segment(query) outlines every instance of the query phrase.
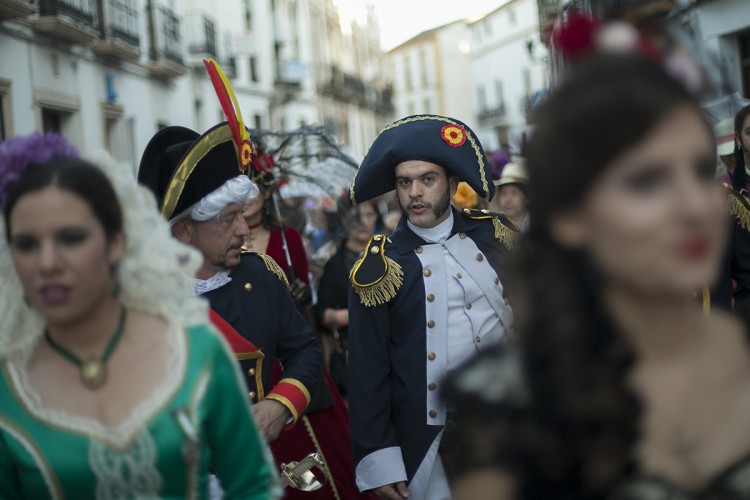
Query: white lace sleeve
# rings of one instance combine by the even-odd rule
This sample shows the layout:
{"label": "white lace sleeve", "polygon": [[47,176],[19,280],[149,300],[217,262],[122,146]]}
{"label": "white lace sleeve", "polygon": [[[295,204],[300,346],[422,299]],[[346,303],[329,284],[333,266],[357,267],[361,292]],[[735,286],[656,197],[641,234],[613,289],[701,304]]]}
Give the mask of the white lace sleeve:
{"label": "white lace sleeve", "polygon": [[[161,216],[152,193],[137,183],[128,165],[115,162],[105,151],[82,156],[103,170],[112,183],[123,211],[126,249],[116,271],[120,289],[120,300],[129,308],[137,309],[163,316],[169,320],[185,326],[208,323],[207,302],[192,295],[193,278],[202,261],[200,253],[172,237],[168,224]],[[4,232],[5,221],[0,219],[0,358],[27,359],[43,332],[44,319],[24,302],[22,285],[16,274]]]}

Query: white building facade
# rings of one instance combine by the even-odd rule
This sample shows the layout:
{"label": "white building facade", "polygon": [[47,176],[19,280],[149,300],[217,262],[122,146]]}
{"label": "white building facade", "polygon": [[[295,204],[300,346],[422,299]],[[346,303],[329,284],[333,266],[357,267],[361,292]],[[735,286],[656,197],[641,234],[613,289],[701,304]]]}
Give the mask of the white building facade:
{"label": "white building facade", "polygon": [[[81,150],[107,149],[117,158],[137,168],[144,147],[159,128],[170,125],[182,125],[201,132],[223,120],[222,112],[202,63],[202,58],[215,57],[229,75],[248,128],[292,129],[304,124],[324,124],[316,65],[320,59],[314,39],[318,36],[315,15],[329,0],[49,0],[33,2],[28,0],[1,0],[0,13],[0,139],[40,131],[58,130]],[[351,128],[371,131],[374,123],[387,123],[387,109],[364,101],[357,108],[361,120],[352,120]],[[355,150],[348,144],[352,154],[363,155],[366,151],[360,143]],[[367,56],[383,58],[381,53],[371,52]],[[376,85],[385,86],[382,77]],[[370,73],[368,83],[376,81]],[[364,137],[364,132],[349,135]],[[335,30],[324,37],[335,36]]]}
{"label": "white building facade", "polygon": [[547,51],[539,41],[539,27],[538,8],[536,0],[506,0],[504,4],[469,25],[471,33],[471,71],[477,127],[476,132],[488,153],[502,147],[511,149],[518,153],[523,134],[527,127],[526,116],[534,95],[548,87],[547,67],[548,61]]}
{"label": "white building facade", "polygon": [[460,20],[421,33],[388,52],[388,61],[394,86],[394,104],[396,117],[402,117],[414,114],[428,114],[433,113],[450,116],[465,122],[474,130],[475,124],[472,94],[469,33],[466,22]]}

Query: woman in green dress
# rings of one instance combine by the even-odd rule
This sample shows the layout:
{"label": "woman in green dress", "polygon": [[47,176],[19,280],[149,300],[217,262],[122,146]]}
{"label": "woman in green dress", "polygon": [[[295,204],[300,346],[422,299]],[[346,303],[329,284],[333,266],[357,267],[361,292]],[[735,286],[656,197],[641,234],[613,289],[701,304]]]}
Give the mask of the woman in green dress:
{"label": "woman in green dress", "polygon": [[278,486],[266,448],[255,427],[235,363],[225,343],[209,324],[206,303],[192,297],[183,280],[198,268],[200,256],[172,239],[148,192],[137,185],[126,167],[101,157],[90,163],[75,157],[74,150],[59,136],[37,134],[0,144],[0,196],[4,217],[0,222],[4,236],[0,248],[0,498],[208,498],[209,467],[221,482],[226,498],[261,499],[278,497]]}

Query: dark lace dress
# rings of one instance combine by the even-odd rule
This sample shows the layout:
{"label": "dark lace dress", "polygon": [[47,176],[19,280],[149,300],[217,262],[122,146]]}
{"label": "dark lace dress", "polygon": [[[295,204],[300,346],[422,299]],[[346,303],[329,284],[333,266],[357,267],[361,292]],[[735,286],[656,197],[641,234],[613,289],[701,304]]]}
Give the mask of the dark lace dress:
{"label": "dark lace dress", "polygon": [[750,500],[750,455],[729,467],[715,477],[700,492],[686,492],[665,479],[637,472],[637,467],[606,496],[585,496],[580,493],[574,480],[549,480],[536,472],[540,457],[532,456],[522,445],[536,439],[546,439],[539,432],[539,426],[529,426],[528,421],[539,418],[532,407],[530,393],[524,377],[520,352],[517,346],[505,345],[495,350],[483,353],[444,384],[444,395],[447,399],[450,418],[445,432],[443,453],[448,459],[449,474],[455,477],[484,468],[497,468],[508,471],[518,479],[521,499],[570,500],[582,498],[608,500]]}

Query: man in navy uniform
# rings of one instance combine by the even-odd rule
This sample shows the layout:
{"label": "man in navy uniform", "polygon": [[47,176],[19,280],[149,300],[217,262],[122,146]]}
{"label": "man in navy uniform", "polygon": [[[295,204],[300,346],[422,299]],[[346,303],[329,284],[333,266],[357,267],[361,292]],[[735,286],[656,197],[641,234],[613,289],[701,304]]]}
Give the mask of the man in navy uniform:
{"label": "man in navy uniform", "polygon": [[[177,238],[199,250],[204,256],[203,266],[198,270],[195,291],[209,300],[214,321],[232,346],[245,377],[257,424],[266,439],[272,441],[277,438],[283,428],[296,422],[308,405],[317,385],[321,360],[321,350],[307,323],[298,311],[289,292],[284,273],[270,257],[254,253],[243,253],[241,247],[248,230],[242,214],[245,204],[260,191],[242,167],[241,145],[235,145],[230,125],[225,121],[201,135],[187,128],[174,126],[160,130],[147,145],[139,168],[138,180],[154,192],[163,216],[171,222],[173,233]],[[271,388],[272,369],[276,357],[284,367],[284,378]]]}
{"label": "man in navy uniform", "polygon": [[512,332],[512,312],[504,298],[502,267],[505,256],[518,237],[517,228],[506,217],[479,210],[458,211],[449,204],[459,181],[465,181],[481,196],[490,201],[495,189],[488,175],[486,155],[471,129],[456,119],[431,115],[406,117],[386,127],[374,141],[350,189],[350,201],[354,205],[395,189],[403,216],[392,236],[374,235],[351,275],[352,287],[349,300],[349,372],[351,433],[358,487],[363,491],[372,490],[383,498],[440,500],[452,498],[438,450],[447,413],[438,391],[442,380],[477,351],[495,344]]}

